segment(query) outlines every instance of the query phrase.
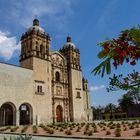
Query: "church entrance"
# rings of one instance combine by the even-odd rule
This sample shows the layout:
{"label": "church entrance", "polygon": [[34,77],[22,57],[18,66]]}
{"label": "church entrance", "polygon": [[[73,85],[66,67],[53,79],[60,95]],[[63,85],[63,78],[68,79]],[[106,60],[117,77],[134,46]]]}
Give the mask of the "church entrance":
{"label": "church entrance", "polygon": [[9,103],[5,103],[1,106],[0,111],[0,125],[2,126],[6,126],[15,125],[16,119],[16,106],[15,108],[14,104],[7,102]]}
{"label": "church entrance", "polygon": [[63,113],[62,108],[59,104],[56,109],[56,121],[59,122],[63,122]]}
{"label": "church entrance", "polygon": [[20,125],[31,124],[32,124],[32,108],[30,104],[25,103],[21,105],[19,109],[20,113]]}

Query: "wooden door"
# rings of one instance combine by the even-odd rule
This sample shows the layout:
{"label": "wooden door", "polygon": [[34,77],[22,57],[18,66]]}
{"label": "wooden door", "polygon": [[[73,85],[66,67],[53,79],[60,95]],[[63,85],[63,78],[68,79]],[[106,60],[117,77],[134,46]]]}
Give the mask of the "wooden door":
{"label": "wooden door", "polygon": [[62,108],[59,104],[59,106],[57,106],[56,111],[56,121],[59,122],[63,122],[63,115]]}

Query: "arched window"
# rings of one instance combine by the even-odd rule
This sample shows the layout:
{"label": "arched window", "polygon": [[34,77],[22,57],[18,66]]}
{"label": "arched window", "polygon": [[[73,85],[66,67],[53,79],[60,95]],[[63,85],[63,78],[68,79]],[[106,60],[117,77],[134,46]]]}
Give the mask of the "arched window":
{"label": "arched window", "polygon": [[56,81],[58,81],[59,83],[60,79],[60,74],[61,73],[57,72],[56,71],[55,76]]}

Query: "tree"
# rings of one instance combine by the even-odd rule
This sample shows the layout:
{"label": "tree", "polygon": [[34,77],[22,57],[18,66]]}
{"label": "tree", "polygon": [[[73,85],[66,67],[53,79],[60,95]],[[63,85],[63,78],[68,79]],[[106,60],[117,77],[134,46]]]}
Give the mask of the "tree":
{"label": "tree", "polygon": [[134,105],[133,97],[128,93],[126,94],[124,94],[121,99],[118,100],[119,105],[121,108],[122,110],[123,108],[123,111],[127,112],[128,108],[133,105]]}
{"label": "tree", "polygon": [[140,103],[140,94],[137,92],[136,92],[132,91],[134,92],[130,91],[128,93],[133,99],[134,104],[139,105]]}
{"label": "tree", "polygon": [[[98,58],[103,60],[98,66],[94,68],[92,72],[96,75],[97,74],[101,75],[102,78],[106,72],[106,74],[111,74],[111,65],[117,69],[117,67],[124,64],[124,62],[125,62],[133,66],[135,66],[137,62],[140,58],[140,28],[138,27],[136,28],[132,28],[128,30],[125,30],[121,32],[118,38],[110,40],[108,40],[99,44],[99,47],[100,45],[102,49],[98,54]],[[140,77],[138,72],[134,71],[131,73],[124,77],[122,74],[118,75],[115,75],[111,78],[110,76],[110,81],[109,86],[107,90],[110,91],[118,90],[120,89],[127,90],[132,92],[133,91],[139,93],[140,87]]]}
{"label": "tree", "polygon": [[102,114],[104,110],[105,109],[101,106],[97,106],[99,107],[94,107],[92,108],[94,119],[97,120],[102,118]]}
{"label": "tree", "polygon": [[110,119],[112,119],[113,115],[112,116],[113,112],[117,111],[116,110],[116,106],[114,104],[110,103],[107,105],[106,104],[105,111],[106,113],[110,113]]}

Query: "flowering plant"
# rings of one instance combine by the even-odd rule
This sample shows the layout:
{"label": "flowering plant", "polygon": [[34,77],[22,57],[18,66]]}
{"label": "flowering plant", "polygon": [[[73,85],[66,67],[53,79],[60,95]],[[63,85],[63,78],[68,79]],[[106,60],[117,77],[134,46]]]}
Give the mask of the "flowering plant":
{"label": "flowering plant", "polygon": [[[103,49],[98,53],[98,58],[103,59],[103,60],[98,66],[94,68],[92,72],[96,75],[97,74],[101,75],[103,78],[105,71],[107,75],[111,73],[111,63],[116,70],[118,66],[123,65],[124,61],[125,62],[133,66],[135,66],[140,58],[140,28],[138,27],[136,28],[132,28],[128,30],[125,30],[120,33],[119,37],[114,39],[105,41],[106,42],[102,42],[98,45]],[[135,90],[139,88],[140,84],[140,80],[139,73],[134,71],[130,74],[128,74],[128,76],[124,78],[122,74],[117,76],[115,74],[112,79],[111,77],[110,80],[110,85],[108,89],[108,91],[111,90],[121,89],[126,90]]]}

